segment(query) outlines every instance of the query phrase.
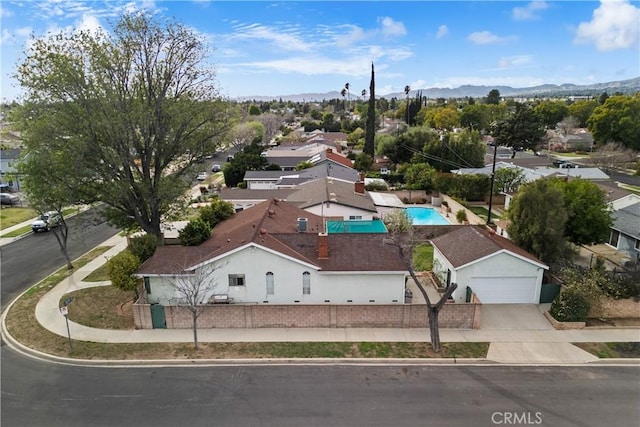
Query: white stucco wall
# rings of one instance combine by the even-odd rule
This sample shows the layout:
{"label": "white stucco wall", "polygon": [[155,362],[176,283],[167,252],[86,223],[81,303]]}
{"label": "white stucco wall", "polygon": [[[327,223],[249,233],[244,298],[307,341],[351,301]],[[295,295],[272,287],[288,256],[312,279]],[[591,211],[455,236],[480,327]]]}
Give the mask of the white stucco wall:
{"label": "white stucco wall", "polygon": [[[219,269],[215,271],[214,275],[218,284],[211,294],[227,294],[235,303],[308,304],[328,303],[337,304],[387,304],[404,302],[404,288],[405,272],[384,273],[380,272],[359,272],[339,273],[318,271],[312,266],[303,264],[266,250],[260,247],[254,246],[245,248],[218,261]],[[151,292],[148,296],[149,303],[175,303],[178,296],[169,278],[150,277]],[[245,286],[229,286],[228,274],[245,274]],[[303,295],[303,274],[306,270],[310,273],[311,295]],[[267,295],[266,278],[267,272],[272,272],[274,281],[274,295]]]}
{"label": "white stucco wall", "polygon": [[363,220],[370,220],[378,213],[343,205],[336,203],[325,203],[323,208],[322,204],[305,208],[305,210],[319,216],[330,217],[341,217],[348,221],[350,216],[361,216]]}

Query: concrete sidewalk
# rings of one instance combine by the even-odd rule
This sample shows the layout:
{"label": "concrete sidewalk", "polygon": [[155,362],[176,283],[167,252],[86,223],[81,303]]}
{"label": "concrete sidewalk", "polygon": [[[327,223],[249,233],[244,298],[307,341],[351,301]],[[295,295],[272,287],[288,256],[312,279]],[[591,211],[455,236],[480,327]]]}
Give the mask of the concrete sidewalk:
{"label": "concrete sidewalk", "polygon": [[[490,346],[487,358],[494,362],[531,364],[546,363],[581,363],[597,361],[596,357],[571,344],[575,342],[619,342],[640,341],[640,329],[606,329],[554,330],[548,323],[537,306],[531,306],[525,316],[527,322],[495,322],[489,312],[481,330],[440,329],[441,342],[489,342]],[[430,340],[428,328],[405,329],[399,328],[262,328],[258,329],[198,329],[199,342],[305,342],[334,341],[357,342],[365,341],[378,342],[424,342]],[[36,318],[45,328],[56,334],[66,337],[67,333],[65,318],[60,314],[58,304],[65,294],[86,287],[109,285],[109,282],[97,283],[83,282],[84,278],[108,259],[126,247],[126,239],[120,236],[114,236],[102,245],[114,246],[101,256],[81,268],[54,288],[39,301],[36,310]],[[168,342],[192,342],[193,337],[191,329],[109,330],[91,328],[72,322],[68,322],[72,339],[107,343]],[[505,308],[508,314],[513,308]],[[505,329],[505,324],[514,326]],[[499,326],[491,327],[492,323]]]}

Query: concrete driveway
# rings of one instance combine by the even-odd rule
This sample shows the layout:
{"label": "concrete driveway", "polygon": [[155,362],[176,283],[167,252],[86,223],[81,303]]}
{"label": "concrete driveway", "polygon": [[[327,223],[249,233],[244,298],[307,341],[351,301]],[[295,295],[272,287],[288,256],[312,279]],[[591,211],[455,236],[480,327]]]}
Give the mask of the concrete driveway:
{"label": "concrete driveway", "polygon": [[543,312],[548,308],[548,304],[544,305],[532,304],[483,304],[481,314],[480,329],[485,330],[552,330],[553,327],[544,316]]}

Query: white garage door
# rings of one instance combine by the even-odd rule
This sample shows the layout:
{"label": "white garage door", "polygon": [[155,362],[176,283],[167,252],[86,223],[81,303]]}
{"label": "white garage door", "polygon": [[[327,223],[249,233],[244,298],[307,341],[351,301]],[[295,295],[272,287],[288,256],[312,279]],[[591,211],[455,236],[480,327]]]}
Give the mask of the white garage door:
{"label": "white garage door", "polygon": [[536,277],[489,277],[477,278],[471,278],[471,287],[478,297],[481,303],[533,303],[537,304],[539,301],[539,295],[535,295],[536,285]]}

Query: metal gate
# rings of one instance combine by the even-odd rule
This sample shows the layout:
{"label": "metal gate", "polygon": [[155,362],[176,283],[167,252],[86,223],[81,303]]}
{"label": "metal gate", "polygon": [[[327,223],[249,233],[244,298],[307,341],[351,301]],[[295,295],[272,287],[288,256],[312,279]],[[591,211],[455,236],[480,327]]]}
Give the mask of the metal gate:
{"label": "metal gate", "polygon": [[166,321],[164,309],[164,306],[157,304],[153,304],[149,307],[151,307],[151,311],[152,325],[154,329],[166,329]]}
{"label": "metal gate", "polygon": [[551,303],[556,297],[560,291],[560,285],[551,283],[542,284],[540,295],[540,303]]}

